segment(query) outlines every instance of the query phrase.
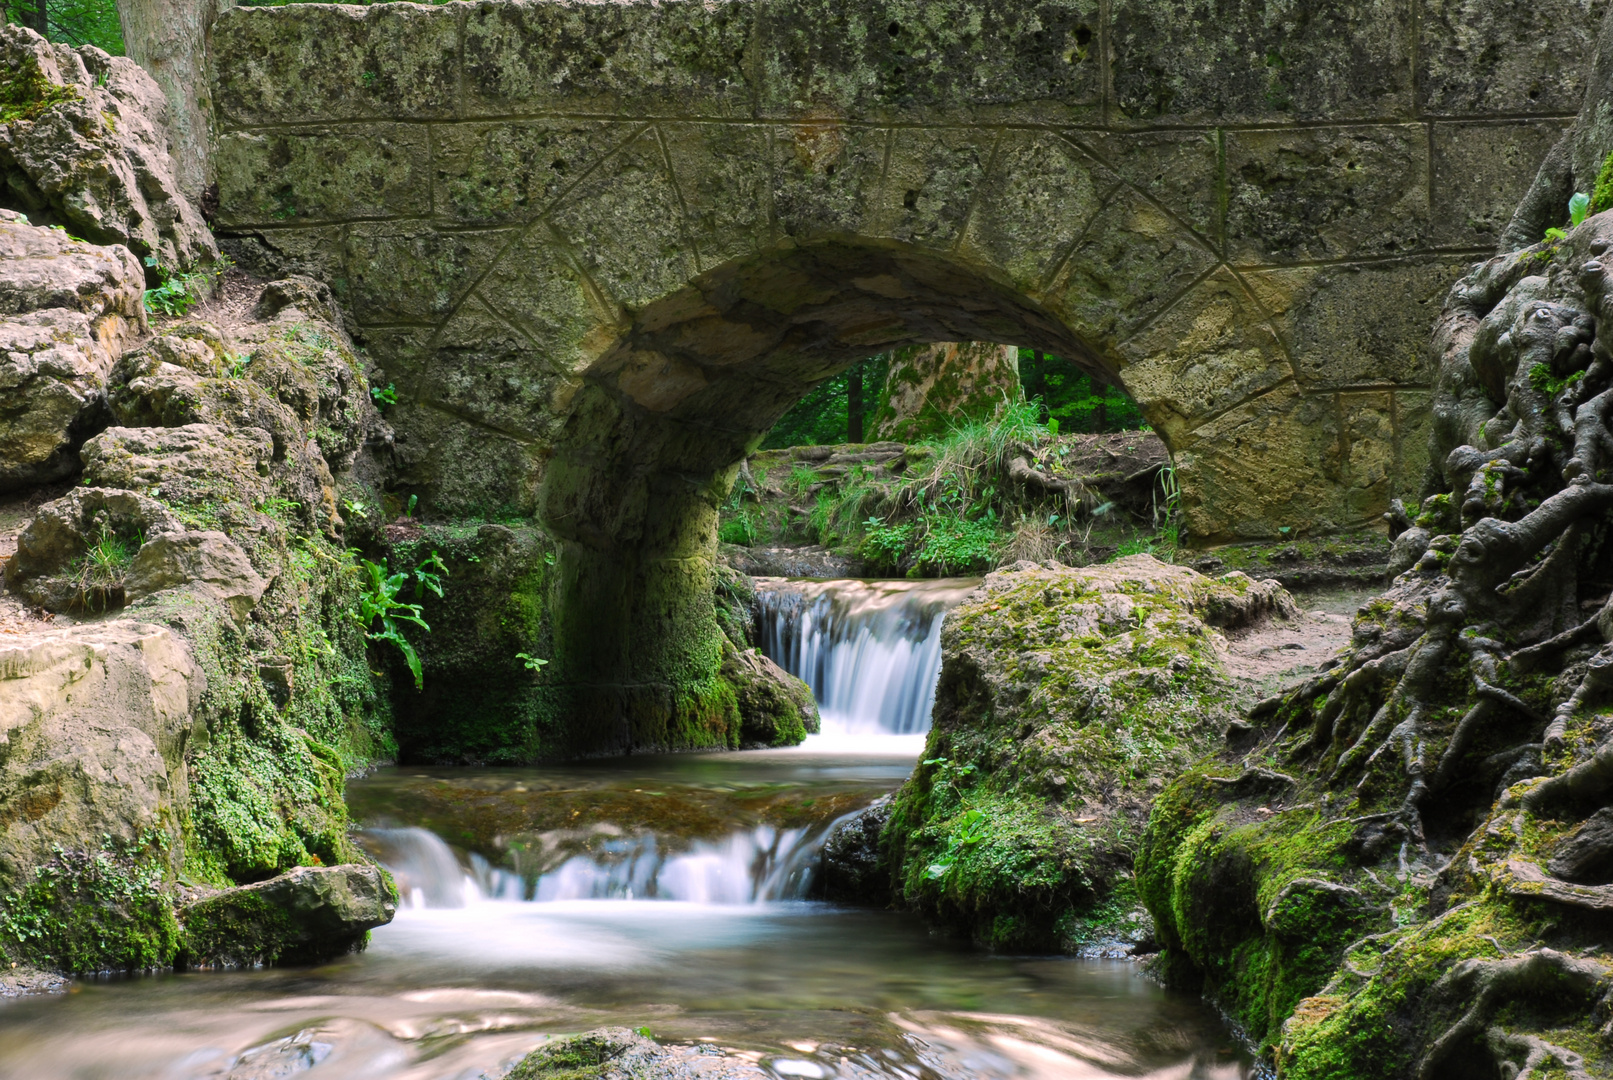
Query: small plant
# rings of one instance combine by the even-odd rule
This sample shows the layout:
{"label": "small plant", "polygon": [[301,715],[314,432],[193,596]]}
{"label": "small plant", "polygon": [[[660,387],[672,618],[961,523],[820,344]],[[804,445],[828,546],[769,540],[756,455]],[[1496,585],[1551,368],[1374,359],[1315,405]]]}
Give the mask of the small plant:
{"label": "small plant", "polygon": [[299,501],[277,496],[262,499],[256,508],[260,512],[279,519],[285,519],[301,511],[302,505]]}
{"label": "small plant", "polygon": [[370,386],[370,394],[374,402],[378,405],[392,405],[398,402],[395,384],[389,383],[385,388]]}
{"label": "small plant", "polygon": [[344,501],[344,508],[349,518],[368,519],[368,508],[366,504],[361,501],[348,499]]}
{"label": "small plant", "polygon": [[900,568],[905,560],[916,530],[912,523],[898,524],[887,524],[882,518],[871,516],[864,523],[864,535],[860,548],[860,555],[875,568],[884,572],[892,572]]}
{"label": "small plant", "polygon": [[1591,200],[1588,194],[1580,192],[1576,192],[1569,201],[1569,211],[1571,227],[1577,227],[1584,221],[1588,214]]}
{"label": "small plant", "polygon": [[76,581],[79,605],[87,610],[104,611],[111,600],[121,592],[125,575],[143,541],[143,536],[138,534],[129,539],[117,536],[103,524],[84,555],[74,564],[73,571]]}
{"label": "small plant", "polygon": [[145,290],[143,295],[145,307],[148,311],[170,316],[184,316],[199,301],[190,288],[201,275],[180,275],[161,265],[154,256],[147,256],[144,261],[147,267],[155,270],[160,283],[156,288]]}
{"label": "small plant", "polygon": [[947,514],[925,515],[923,541],[915,557],[915,570],[933,571],[943,575],[989,568],[998,535],[994,521],[987,519],[968,521],[961,517]]}
{"label": "small plant", "polygon": [[406,518],[413,520],[419,497],[415,494],[411,494],[407,501],[405,513]]}
{"label": "small plant", "polygon": [[362,628],[370,641],[392,643],[402,654],[418,689],[423,688],[423,670],[418,654],[403,632],[403,623],[414,624],[429,633],[431,627],[423,621],[421,605],[399,599],[406,587],[413,581],[415,600],[422,600],[426,591],[442,597],[441,578],[449,572],[434,550],[430,556],[412,570],[389,573],[386,565],[363,559],[359,559],[360,579],[359,610],[348,613]]}
{"label": "small plant", "polygon": [[515,653],[517,659],[521,660],[525,669],[531,672],[540,672],[542,668],[548,665],[549,661],[546,659],[534,657],[524,652]]}
{"label": "small plant", "polygon": [[244,376],[247,368],[252,360],[252,354],[243,354],[230,357],[230,366],[228,370],[228,378],[240,378]]}
{"label": "small plant", "polygon": [[750,510],[746,507],[740,507],[734,515],[720,525],[718,535],[721,542],[750,547],[756,540],[759,534]]}

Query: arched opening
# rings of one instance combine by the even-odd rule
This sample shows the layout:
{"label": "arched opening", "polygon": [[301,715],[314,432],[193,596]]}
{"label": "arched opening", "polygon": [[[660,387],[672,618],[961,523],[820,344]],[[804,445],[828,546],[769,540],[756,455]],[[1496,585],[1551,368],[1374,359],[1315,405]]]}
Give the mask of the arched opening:
{"label": "arched opening", "polygon": [[828,243],[782,248],[708,272],[675,294],[640,311],[616,344],[587,369],[544,479],[539,514],[561,545],[559,594],[555,614],[556,684],[579,733],[588,732],[597,752],[643,745],[699,744],[695,730],[716,706],[720,644],[712,599],[718,511],[739,464],[792,405],[817,384],[874,352],[937,341],[992,341],[1016,344],[1068,358],[1102,382],[1120,384],[1119,367],[1091,349],[1056,318],[1018,293],[936,254],[894,244]]}

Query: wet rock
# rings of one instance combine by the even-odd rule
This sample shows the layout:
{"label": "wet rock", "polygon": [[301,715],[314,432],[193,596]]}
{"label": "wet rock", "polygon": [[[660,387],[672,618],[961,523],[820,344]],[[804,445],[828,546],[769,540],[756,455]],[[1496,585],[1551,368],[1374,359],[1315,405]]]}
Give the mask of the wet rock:
{"label": "wet rock", "polygon": [[824,843],[817,893],[824,899],[835,902],[883,906],[891,900],[890,872],[882,861],[879,845],[880,835],[890,818],[892,805],[891,796],[885,796],[837,827]]}
{"label": "wet rock", "polygon": [[225,967],[280,963],[315,963],[364,948],[370,930],[390,922],[397,910],[397,893],[389,877],[377,867],[360,863],[328,867],[300,867],[262,882],[191,897],[180,905],[179,916],[185,931],[184,953],[190,966]]}
{"label": "wet rock", "polygon": [[143,544],[135,555],[124,582],[125,601],[130,602],[169,589],[187,589],[205,601],[225,606],[238,624],[244,622],[269,585],[257,573],[240,547],[222,533],[213,531],[158,534]]}
{"label": "wet rock", "polygon": [[184,846],[177,829],[186,805],[188,786],[185,752],[198,736],[193,712],[206,683],[185,642],[167,628],[123,620],[0,637],[0,670],[6,680],[0,698],[0,884],[20,882],[28,869],[46,862],[56,848],[97,852],[109,838],[132,845],[147,831],[168,835],[168,858],[179,859]]}
{"label": "wet rock", "polygon": [[741,722],[740,743],[742,749],[796,745],[808,734],[819,731],[819,713],[811,690],[803,681],[780,668],[773,660],[755,650],[736,648],[725,639],[724,659],[720,673],[735,689]]}
{"label": "wet rock", "polygon": [[[55,613],[86,608],[102,610],[123,603],[124,577],[141,544],[163,534],[179,534],[185,530],[177,518],[156,500],[130,491],[90,487],[75,489],[66,496],[41,507],[33,521],[19,534],[17,552],[5,565],[5,585],[31,603]],[[93,546],[98,549],[99,559],[87,558]]]}
{"label": "wet rock", "polygon": [[682,1080],[764,1080],[774,1075],[751,1061],[711,1045],[663,1046],[651,1039],[624,1028],[610,1028],[554,1039],[528,1054],[506,1075],[505,1080]]}
{"label": "wet rock", "polygon": [[0,196],[41,224],[58,224],[96,244],[123,244],[141,258],[154,257],[164,266],[182,271],[217,260],[217,248],[197,209],[183,196],[175,179],[165,131],[168,104],[156,82],[132,60],[111,56],[92,45],[75,49],[48,43],[33,31],[16,25],[0,26],[0,71],[6,71],[8,105],[19,114],[0,129]]}
{"label": "wet rock", "polygon": [[123,247],[100,248],[70,239],[61,231],[29,226],[12,215],[0,218],[0,491],[49,482],[70,475],[77,467],[75,452],[85,438],[107,422],[105,382],[128,340],[145,327],[141,297],[144,277],[136,259]]}
{"label": "wet rock", "polygon": [[1559,844],[1546,868],[1553,876],[1581,884],[1594,885],[1613,883],[1613,807],[1604,807],[1593,815],[1570,836]]}
{"label": "wet rock", "polygon": [[68,980],[59,974],[29,966],[18,966],[8,969],[0,968],[0,998],[24,997],[39,994],[64,992],[68,986]]}
{"label": "wet rock", "polygon": [[996,947],[1077,952],[1122,940],[1128,912],[1137,906],[1131,878],[1136,845],[1158,787],[1219,744],[1236,716],[1220,627],[1248,627],[1295,612],[1293,600],[1272,582],[1254,582],[1237,571],[1215,579],[1140,554],[1098,567],[1049,569],[1033,566],[992,573],[942,624],[943,663],[922,764],[895,797],[883,843],[897,899],[943,925]]}

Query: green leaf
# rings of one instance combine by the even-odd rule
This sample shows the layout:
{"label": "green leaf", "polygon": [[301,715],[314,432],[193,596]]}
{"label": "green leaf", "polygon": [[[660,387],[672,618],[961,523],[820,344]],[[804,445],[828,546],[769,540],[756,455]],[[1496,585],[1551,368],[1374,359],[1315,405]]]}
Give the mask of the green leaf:
{"label": "green leaf", "polygon": [[1571,225],[1576,227],[1584,221],[1588,213],[1590,202],[1590,197],[1587,193],[1577,192],[1569,200],[1569,212]]}

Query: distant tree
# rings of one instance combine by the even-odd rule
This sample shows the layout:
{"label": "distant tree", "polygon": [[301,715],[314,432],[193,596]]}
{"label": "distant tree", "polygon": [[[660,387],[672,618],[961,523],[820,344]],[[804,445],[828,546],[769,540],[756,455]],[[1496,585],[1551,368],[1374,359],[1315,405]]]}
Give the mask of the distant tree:
{"label": "distant tree", "polygon": [[879,355],[860,361],[844,372],[825,381],[806,394],[771,430],[761,446],[766,450],[802,445],[827,445],[863,441],[868,402],[880,400],[889,364],[887,356]]}
{"label": "distant tree", "polygon": [[94,45],[113,55],[125,55],[125,47],[116,5],[112,0],[4,0],[0,7],[6,22],[31,27],[49,40],[74,46]]}
{"label": "distant tree", "polygon": [[1041,401],[1043,422],[1057,421],[1060,433],[1089,433],[1133,430],[1142,427],[1145,421],[1138,406],[1123,389],[1100,382],[1070,361],[1035,350],[1021,349],[1019,363],[1021,384],[1026,399]]}

